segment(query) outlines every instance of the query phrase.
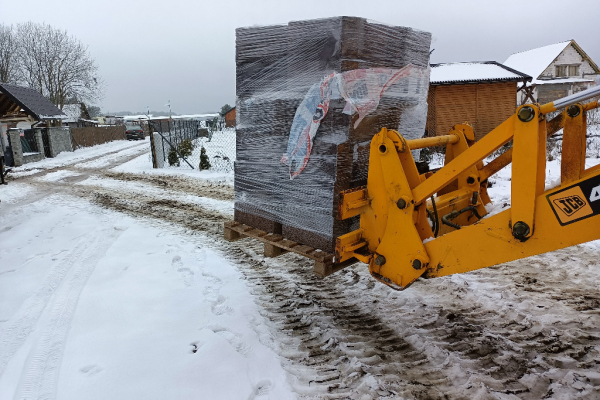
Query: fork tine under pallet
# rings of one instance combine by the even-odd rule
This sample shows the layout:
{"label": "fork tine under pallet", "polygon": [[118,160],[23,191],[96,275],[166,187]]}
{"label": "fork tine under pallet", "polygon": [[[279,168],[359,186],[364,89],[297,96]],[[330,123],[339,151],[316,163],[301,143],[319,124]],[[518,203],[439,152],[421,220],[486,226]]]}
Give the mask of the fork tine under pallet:
{"label": "fork tine under pallet", "polygon": [[234,221],[229,221],[224,223],[224,236],[226,240],[233,241],[241,239],[245,237],[251,237],[259,240],[264,243],[264,255],[267,257],[276,257],[290,251],[311,259],[315,261],[314,268],[315,274],[320,277],[326,277],[358,261],[354,259],[341,263],[334,263],[334,255],[306,245],[302,245],[290,240],[285,239],[282,235],[269,233]]}

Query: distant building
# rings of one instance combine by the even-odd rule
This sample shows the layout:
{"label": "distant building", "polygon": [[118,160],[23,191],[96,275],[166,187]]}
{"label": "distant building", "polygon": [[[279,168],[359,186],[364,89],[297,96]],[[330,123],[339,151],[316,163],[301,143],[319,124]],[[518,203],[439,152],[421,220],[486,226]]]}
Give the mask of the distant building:
{"label": "distant building", "polygon": [[428,112],[426,130],[428,136],[446,135],[454,125],[466,122],[473,127],[476,139],[478,140],[495,128],[514,113],[516,109],[516,104],[518,85],[532,80],[532,77],[493,61],[485,62],[471,62],[436,64],[432,64],[428,100]]}
{"label": "distant building", "polygon": [[63,107],[63,112],[68,116],[65,118],[63,118],[62,122],[63,126],[67,126],[73,128],[97,126],[99,122],[91,118],[84,103],[76,103],[74,104],[65,104]]}
{"label": "distant building", "polygon": [[520,94],[519,104],[530,102],[544,104],[588,88],[600,83],[600,69],[574,40],[563,42],[513,54],[503,63],[509,67],[521,71],[533,77],[533,79]]}
{"label": "distant building", "polygon": [[227,112],[224,116],[225,120],[225,126],[226,128],[230,127],[234,127],[235,129],[236,123],[236,109],[234,106],[232,109]]}
{"label": "distant building", "polygon": [[106,125],[122,125],[124,124],[124,120],[122,116],[110,115],[105,115],[104,117],[104,121]]}
{"label": "distant building", "polygon": [[92,119],[98,123],[100,125],[106,125],[106,117],[105,117],[99,116],[101,117],[93,117]]}

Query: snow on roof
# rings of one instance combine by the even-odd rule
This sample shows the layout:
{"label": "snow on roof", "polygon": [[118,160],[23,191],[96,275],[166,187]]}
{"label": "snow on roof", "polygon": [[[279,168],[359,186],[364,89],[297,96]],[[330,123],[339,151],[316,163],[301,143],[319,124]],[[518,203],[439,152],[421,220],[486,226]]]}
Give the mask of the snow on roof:
{"label": "snow on roof", "polygon": [[[129,115],[119,117],[122,118],[124,120],[146,120],[148,119],[148,115],[140,114],[142,115]],[[150,115],[150,118],[152,118],[152,115]]]}
{"label": "snow on roof", "polygon": [[[595,82],[595,79],[585,78],[570,77],[568,78],[559,78],[539,80],[535,80],[527,83],[527,87],[534,85],[554,84],[569,83],[578,83]],[[517,86],[522,87],[522,83]]]}
{"label": "snow on roof", "polygon": [[533,77],[534,79],[533,84],[544,83],[537,80],[537,79],[546,69],[561,53],[567,46],[571,44],[571,41],[558,43],[522,52],[512,54],[503,64],[515,70],[521,71]]}
{"label": "snow on roof", "polygon": [[531,77],[517,71],[507,68],[503,65],[492,61],[486,62],[470,62],[437,64],[432,64],[430,79],[430,83],[434,85],[439,84],[458,82],[462,83],[488,81],[517,81],[530,80]]}
{"label": "snow on roof", "polygon": [[[218,113],[210,113],[208,114],[202,114],[180,115],[174,115],[170,118],[174,120],[176,119],[191,120],[202,120],[215,118],[221,115]],[[148,115],[127,115],[125,116],[121,116],[116,118],[121,118],[126,121],[145,120],[160,120],[169,119],[169,116],[156,116],[150,115],[148,119]]]}
{"label": "snow on roof", "polygon": [[218,113],[209,113],[207,114],[195,114],[187,115],[175,116],[172,118],[187,119],[197,119],[201,120],[215,118],[215,117],[219,117],[221,115]]}
{"label": "snow on roof", "polygon": [[548,84],[571,83],[590,82],[594,82],[594,79],[590,79],[573,77],[568,77],[570,78],[560,78],[541,80],[537,80],[536,79],[535,84],[541,84],[539,85]]}

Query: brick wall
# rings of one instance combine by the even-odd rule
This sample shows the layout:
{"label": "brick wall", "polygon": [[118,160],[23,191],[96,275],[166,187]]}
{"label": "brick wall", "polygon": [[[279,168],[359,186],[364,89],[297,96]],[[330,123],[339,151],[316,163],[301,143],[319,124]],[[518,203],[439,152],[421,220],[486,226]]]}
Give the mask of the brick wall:
{"label": "brick wall", "polygon": [[20,133],[17,131],[11,131],[7,133],[7,134],[11,149],[13,160],[13,165],[16,167],[23,165],[23,153],[20,138]]}
{"label": "brick wall", "polygon": [[22,149],[20,133],[19,131],[12,131],[8,133],[9,142],[10,142],[13,159],[13,163],[15,167],[23,166],[21,165],[32,162],[39,161],[45,158],[43,150],[43,145],[41,133],[38,129],[35,132],[35,138],[39,151],[38,153],[34,153],[26,155],[23,155],[23,149]]}
{"label": "brick wall", "polygon": [[537,93],[537,101],[541,104],[545,104],[551,102],[568,95],[571,88],[571,84],[564,83],[566,84],[553,84],[537,85],[536,89]]}
{"label": "brick wall", "polygon": [[557,58],[540,76],[545,77],[554,78],[556,75],[556,65],[580,65],[579,70],[579,77],[582,77],[582,74],[595,74],[593,69],[587,60],[583,60],[581,56],[573,46],[569,45]]}
{"label": "brick wall", "polygon": [[31,154],[23,156],[23,164],[25,164],[29,163],[43,160],[45,157],[43,153],[37,153],[35,154]]}
{"label": "brick wall", "polygon": [[56,157],[60,153],[64,151],[73,152],[71,133],[70,129],[65,127],[52,127],[48,129],[48,138],[50,150],[50,157]]}

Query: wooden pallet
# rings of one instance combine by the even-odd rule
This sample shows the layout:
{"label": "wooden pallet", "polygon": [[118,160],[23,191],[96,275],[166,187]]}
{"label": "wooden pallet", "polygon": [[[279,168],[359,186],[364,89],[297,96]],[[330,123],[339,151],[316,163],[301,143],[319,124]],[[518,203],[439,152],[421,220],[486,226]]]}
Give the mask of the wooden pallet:
{"label": "wooden pallet", "polygon": [[354,259],[341,263],[334,263],[334,255],[284,238],[282,235],[269,233],[234,221],[229,221],[224,223],[224,236],[226,240],[233,241],[241,239],[245,237],[251,237],[264,243],[264,253],[265,257],[276,257],[288,252],[292,252],[314,260],[314,273],[318,276],[323,278],[357,262],[358,261]]}

